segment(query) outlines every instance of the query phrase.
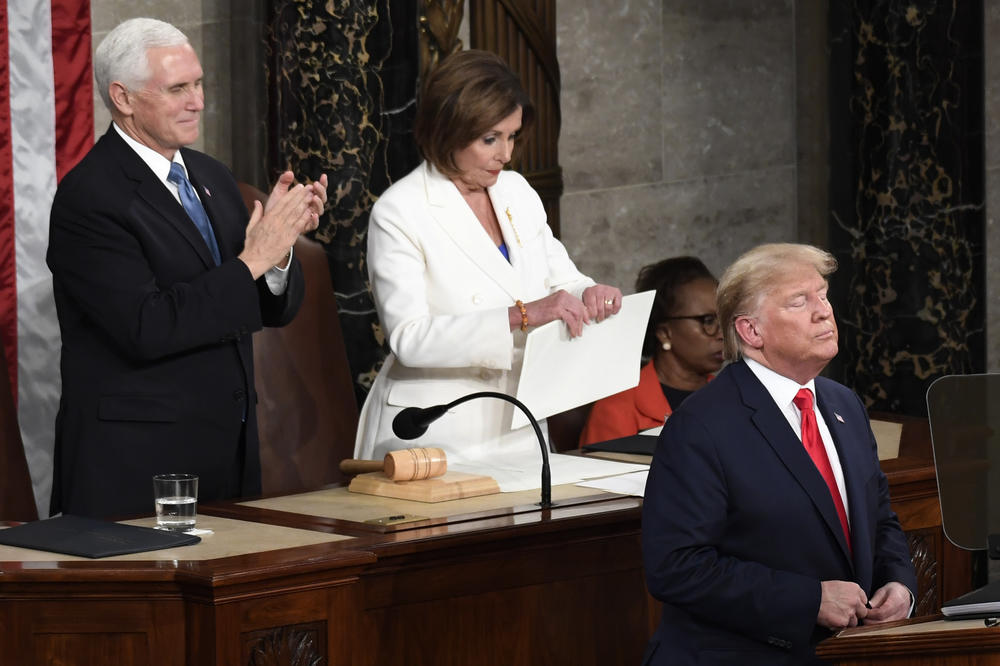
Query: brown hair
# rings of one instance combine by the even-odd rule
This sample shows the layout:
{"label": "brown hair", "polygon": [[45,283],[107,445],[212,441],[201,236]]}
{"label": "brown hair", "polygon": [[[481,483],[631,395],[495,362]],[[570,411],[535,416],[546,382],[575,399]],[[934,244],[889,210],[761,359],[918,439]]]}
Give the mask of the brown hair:
{"label": "brown hair", "polygon": [[736,317],[755,311],[761,300],[789,266],[812,265],[824,279],[837,269],[837,261],[830,253],[810,245],[786,243],[759,245],[739,257],[723,274],[717,290],[718,315],[723,330],[724,352],[726,360],[737,360],[742,356],[739,336],[735,327]]}
{"label": "brown hair", "polygon": [[425,159],[446,176],[457,176],[460,172],[453,160],[453,154],[469,145],[518,108],[522,108],[522,132],[528,129],[534,121],[534,107],[517,76],[500,57],[493,53],[480,50],[458,51],[447,57],[432,71],[425,84],[420,98],[413,129],[414,138]]}

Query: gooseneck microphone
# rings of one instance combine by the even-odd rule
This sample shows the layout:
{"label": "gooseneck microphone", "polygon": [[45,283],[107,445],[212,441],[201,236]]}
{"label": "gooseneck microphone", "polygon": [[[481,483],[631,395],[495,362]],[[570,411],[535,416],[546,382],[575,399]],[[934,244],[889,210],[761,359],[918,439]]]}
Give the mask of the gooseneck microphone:
{"label": "gooseneck microphone", "polygon": [[437,405],[425,408],[409,407],[404,409],[393,419],[392,428],[395,435],[404,440],[416,439],[425,433],[430,424],[442,416],[451,408],[473,399],[484,397],[491,397],[507,401],[521,409],[531,424],[537,437],[542,456],[541,481],[541,500],[539,505],[545,508],[554,506],[551,500],[551,477],[548,450],[538,422],[525,405],[514,397],[503,393],[486,391],[472,393],[461,397],[445,405]]}

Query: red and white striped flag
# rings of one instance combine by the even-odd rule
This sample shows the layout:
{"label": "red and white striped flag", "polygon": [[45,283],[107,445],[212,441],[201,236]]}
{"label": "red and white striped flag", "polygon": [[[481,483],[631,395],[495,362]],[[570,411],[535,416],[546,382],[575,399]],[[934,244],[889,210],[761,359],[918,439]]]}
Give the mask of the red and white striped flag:
{"label": "red and white striped flag", "polygon": [[47,515],[51,479],[54,424],[60,391],[59,372],[59,333],[52,295],[51,275],[45,264],[49,212],[58,179],[82,158],[93,143],[94,128],[90,7],[90,0],[0,0],[0,340],[6,348],[13,393],[18,401],[18,416],[40,515]]}

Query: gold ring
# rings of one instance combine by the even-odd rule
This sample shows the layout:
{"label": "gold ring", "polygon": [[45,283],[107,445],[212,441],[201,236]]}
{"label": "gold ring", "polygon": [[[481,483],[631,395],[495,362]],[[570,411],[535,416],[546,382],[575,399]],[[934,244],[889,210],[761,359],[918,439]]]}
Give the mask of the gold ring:
{"label": "gold ring", "polygon": [[610,306],[614,304],[614,300],[612,299],[605,299],[604,303],[606,306]]}

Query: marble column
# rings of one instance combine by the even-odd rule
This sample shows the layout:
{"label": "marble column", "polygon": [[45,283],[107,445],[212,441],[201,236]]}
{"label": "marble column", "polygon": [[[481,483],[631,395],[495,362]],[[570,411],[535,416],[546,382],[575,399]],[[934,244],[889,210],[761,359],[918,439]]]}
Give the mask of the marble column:
{"label": "marble column", "polygon": [[841,263],[830,287],[840,326],[841,352],[829,373],[858,391],[871,409],[918,415],[926,414],[926,386],[943,374],[981,372],[985,369],[984,323],[985,309],[983,102],[983,1],[919,2],[908,0],[830,0],[831,59],[830,115],[831,128],[830,247]]}

